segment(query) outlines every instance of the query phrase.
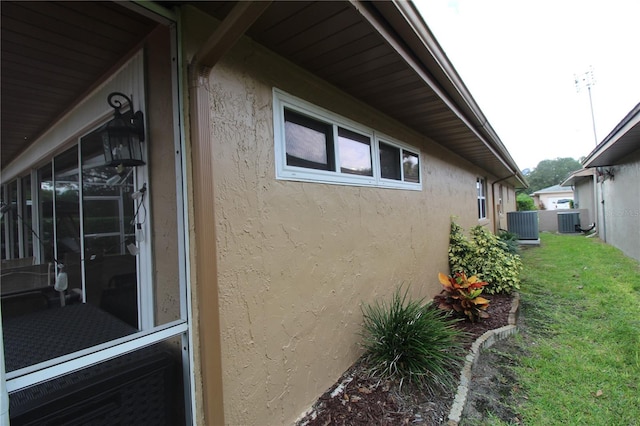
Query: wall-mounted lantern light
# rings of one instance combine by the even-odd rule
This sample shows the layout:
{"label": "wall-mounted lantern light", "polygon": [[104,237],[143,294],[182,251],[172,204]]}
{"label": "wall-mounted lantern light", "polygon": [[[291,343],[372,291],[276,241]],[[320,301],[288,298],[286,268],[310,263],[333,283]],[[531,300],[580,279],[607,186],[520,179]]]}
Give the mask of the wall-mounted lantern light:
{"label": "wall-mounted lantern light", "polygon": [[[145,141],[144,126],[144,117],[142,111],[133,112],[133,105],[131,99],[124,94],[118,92],[114,92],[108,95],[108,104],[115,109],[114,118],[100,128],[96,131],[101,139],[104,151],[105,159],[105,165],[116,167],[121,171],[126,167],[144,165],[141,142]],[[123,99],[128,103],[130,110],[123,114],[119,111],[125,104],[118,97]]]}

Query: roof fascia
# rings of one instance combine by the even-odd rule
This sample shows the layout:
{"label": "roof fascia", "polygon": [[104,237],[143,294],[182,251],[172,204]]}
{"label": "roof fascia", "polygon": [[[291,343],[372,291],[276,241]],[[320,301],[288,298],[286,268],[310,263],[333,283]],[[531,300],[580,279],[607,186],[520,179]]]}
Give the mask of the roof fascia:
{"label": "roof fascia", "polygon": [[599,164],[595,164],[603,154],[613,146],[628,132],[634,127],[640,123],[640,103],[638,103],[612,131],[583,161],[583,165],[585,168],[602,166]]}
{"label": "roof fascia", "polygon": [[559,185],[564,186],[570,186],[575,185],[579,181],[585,179],[592,179],[595,173],[594,169],[590,168],[584,168],[574,172],[566,179]]}
{"label": "roof fascia", "polygon": [[[509,176],[513,174],[523,187],[528,187],[526,180],[508,151],[491,126],[427,25],[412,1],[374,2],[375,8],[391,25],[404,44],[396,43],[392,34],[387,31],[383,25],[375,21],[375,17],[371,13],[366,14],[362,11],[367,9],[357,0],[351,1],[363,15],[388,41],[405,60],[443,100],[465,124],[470,129],[477,135],[479,139],[500,161],[509,172]],[[424,72],[423,67],[428,71]]]}

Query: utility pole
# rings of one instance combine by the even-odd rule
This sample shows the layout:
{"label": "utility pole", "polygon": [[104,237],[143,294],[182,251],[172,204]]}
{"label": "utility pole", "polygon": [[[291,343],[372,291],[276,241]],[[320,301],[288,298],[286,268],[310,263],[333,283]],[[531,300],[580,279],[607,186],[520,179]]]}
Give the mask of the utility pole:
{"label": "utility pole", "polygon": [[596,147],[598,144],[598,138],[597,138],[595,121],[593,107],[591,91],[591,87],[595,85],[594,75],[592,66],[590,66],[588,71],[587,71],[581,75],[574,75],[575,84],[576,90],[579,93],[581,89],[586,87],[589,96],[589,100],[592,122],[593,131],[595,143]]}

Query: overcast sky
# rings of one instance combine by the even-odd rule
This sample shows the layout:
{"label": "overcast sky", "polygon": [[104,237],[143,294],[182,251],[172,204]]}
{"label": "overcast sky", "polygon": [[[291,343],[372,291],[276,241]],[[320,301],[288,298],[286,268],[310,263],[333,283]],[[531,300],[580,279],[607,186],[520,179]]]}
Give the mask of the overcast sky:
{"label": "overcast sky", "polygon": [[414,0],[426,22],[486,117],[521,169],[534,168],[541,160],[562,157],[579,158],[588,154],[597,145],[594,136],[588,90],[583,83],[580,92],[576,91],[575,77],[581,78],[592,68],[595,82],[591,89],[597,141],[601,142],[640,100],[640,0],[625,0]]}

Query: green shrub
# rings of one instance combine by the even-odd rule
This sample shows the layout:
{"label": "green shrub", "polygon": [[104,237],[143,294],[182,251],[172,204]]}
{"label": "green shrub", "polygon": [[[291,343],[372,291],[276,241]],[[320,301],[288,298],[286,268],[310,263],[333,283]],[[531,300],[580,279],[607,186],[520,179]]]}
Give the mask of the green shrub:
{"label": "green shrub", "polygon": [[525,193],[521,193],[517,195],[516,199],[517,211],[528,211],[537,210],[533,198],[529,195]]}
{"label": "green shrub", "polygon": [[434,300],[440,309],[454,312],[466,315],[471,322],[476,322],[480,318],[488,318],[489,314],[486,311],[489,305],[490,301],[481,296],[483,289],[488,283],[480,281],[475,275],[467,278],[466,273],[458,272],[450,276],[439,273],[439,281],[443,285],[443,289],[440,294],[434,297]]}
{"label": "green shrub", "polygon": [[520,253],[519,245],[518,241],[519,239],[518,234],[503,230],[499,230],[498,236],[505,245],[505,251],[508,253],[519,255]]}
{"label": "green shrub", "polygon": [[510,293],[515,289],[519,289],[520,280],[519,275],[522,268],[522,263],[519,255],[509,253],[506,244],[488,230],[482,226],[476,226],[471,229],[471,241],[464,236],[462,228],[452,221],[451,228],[449,254],[449,262],[451,273],[462,272],[472,275],[476,275],[480,279],[489,283],[485,290],[487,294]]}
{"label": "green shrub", "polygon": [[366,349],[365,360],[372,375],[380,377],[398,379],[401,383],[406,380],[422,385],[427,392],[437,392],[444,388],[449,388],[456,383],[457,373],[462,364],[464,355],[462,338],[465,334],[455,327],[455,320],[431,303],[423,305],[424,299],[412,300],[407,297],[407,289],[402,294],[399,286],[388,303],[377,301],[370,305],[365,305],[362,309],[364,320],[362,335],[364,348]]}
{"label": "green shrub", "polygon": [[[468,240],[464,233],[463,228],[457,224],[452,219],[451,223],[449,247],[448,248],[448,253],[450,268],[452,273],[459,271],[465,271],[462,265],[469,262],[467,260],[474,256],[476,251],[472,242]],[[471,272],[468,269],[467,272]]]}

